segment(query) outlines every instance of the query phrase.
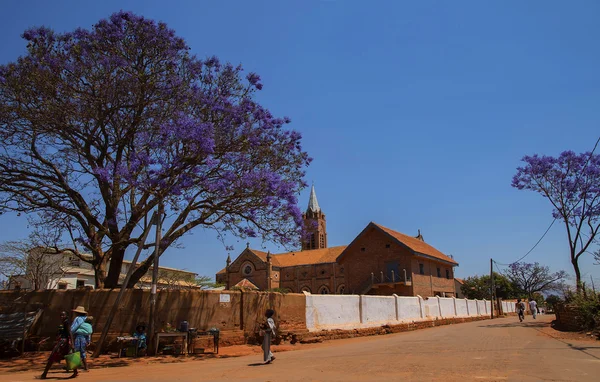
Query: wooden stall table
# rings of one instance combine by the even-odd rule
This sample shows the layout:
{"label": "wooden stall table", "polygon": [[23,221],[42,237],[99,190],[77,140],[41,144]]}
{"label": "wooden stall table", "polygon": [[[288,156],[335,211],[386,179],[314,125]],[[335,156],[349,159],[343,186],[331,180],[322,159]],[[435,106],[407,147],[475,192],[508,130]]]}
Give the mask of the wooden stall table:
{"label": "wooden stall table", "polygon": [[155,356],[158,352],[159,342],[161,337],[165,338],[166,337],[183,337],[183,354],[187,356],[188,344],[188,333],[186,332],[157,332],[156,334],[155,332],[156,341],[155,352]]}
{"label": "wooden stall table", "polygon": [[212,337],[213,339],[213,353],[218,354],[219,348],[219,331],[213,331],[209,330],[207,331],[197,331],[191,332],[190,330],[190,336],[188,339],[189,343],[190,342],[195,338],[204,337]]}
{"label": "wooden stall table", "polygon": [[119,353],[118,358],[121,358],[124,346],[131,345],[135,346],[135,351],[134,356],[137,357],[138,353],[138,339],[137,337],[129,336],[119,336],[121,337],[117,337],[117,342],[121,344],[121,345],[119,349]]}

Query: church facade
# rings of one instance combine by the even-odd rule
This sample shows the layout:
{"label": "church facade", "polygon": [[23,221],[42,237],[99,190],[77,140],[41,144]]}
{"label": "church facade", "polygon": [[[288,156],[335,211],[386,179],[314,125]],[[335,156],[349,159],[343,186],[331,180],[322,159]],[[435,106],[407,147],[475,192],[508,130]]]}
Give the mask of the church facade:
{"label": "church facade", "polygon": [[372,222],[367,225],[350,244],[344,246],[328,247],[325,215],[319,206],[313,185],[310,196],[308,207],[303,216],[307,233],[302,240],[302,250],[277,254],[252,249],[248,247],[232,261],[228,256],[226,267],[216,274],[216,281],[225,284],[227,289],[240,288],[261,290],[282,289],[298,293],[305,291],[310,293],[329,294],[358,294],[414,296],[419,295],[423,297],[438,296],[456,296],[454,277],[454,267],[458,265],[456,261],[425,242],[420,232],[416,237],[409,236]]}

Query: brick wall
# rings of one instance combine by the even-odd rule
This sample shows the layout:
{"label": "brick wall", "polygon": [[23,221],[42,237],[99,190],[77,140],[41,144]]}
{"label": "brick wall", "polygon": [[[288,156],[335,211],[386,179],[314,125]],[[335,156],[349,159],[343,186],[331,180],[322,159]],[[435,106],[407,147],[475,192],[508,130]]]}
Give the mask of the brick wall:
{"label": "brick wall", "polygon": [[[232,287],[245,278],[249,280],[259,288],[262,290],[267,290],[267,268],[266,264],[249,251],[246,250],[230,265],[229,280],[230,289]],[[249,274],[245,274],[244,270],[248,264],[252,269]]]}
{"label": "brick wall", "polygon": [[351,243],[345,251],[344,255],[339,261],[340,265],[345,268],[346,280],[346,290],[351,293],[361,293],[360,289],[370,277],[371,273],[378,275],[382,272],[386,273],[387,269],[387,264],[396,261],[398,262],[399,276],[403,277],[403,270],[406,269],[407,274],[410,278],[411,260],[412,253],[405,247],[398,244],[388,236],[379,230],[372,227],[366,232]]}
{"label": "brick wall", "polygon": [[304,290],[310,293],[318,294],[324,288],[328,294],[339,293],[341,287],[345,287],[344,269],[338,263],[323,263],[325,264],[306,265],[280,268],[280,288],[286,288],[295,293],[299,293]]}
{"label": "brick wall", "polygon": [[579,313],[577,309],[573,306],[569,305],[560,305],[555,308],[555,312],[557,320],[557,324],[560,329],[570,331],[578,331],[582,329],[578,323],[578,317]]}

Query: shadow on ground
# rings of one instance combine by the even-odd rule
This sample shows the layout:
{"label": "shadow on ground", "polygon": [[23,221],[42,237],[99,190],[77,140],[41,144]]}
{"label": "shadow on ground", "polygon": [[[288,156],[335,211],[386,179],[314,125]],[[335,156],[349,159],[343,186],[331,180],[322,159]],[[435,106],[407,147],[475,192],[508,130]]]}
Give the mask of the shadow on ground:
{"label": "shadow on ground", "polygon": [[[127,358],[119,358],[115,355],[103,355],[98,358],[89,359],[91,370],[98,368],[104,368],[123,367],[135,364],[170,363],[177,363],[191,361],[200,361],[213,358],[228,358],[233,356],[223,355],[220,356],[212,353],[198,355],[190,355],[186,357],[165,356],[151,357]],[[22,372],[38,370],[41,372],[46,364],[49,352],[31,352],[19,357],[0,359],[0,371],[5,372]],[[63,362],[53,364],[48,376],[49,380],[50,379],[68,379],[72,373],[64,371],[65,363]],[[62,373],[67,373],[64,378],[59,375]]]}
{"label": "shadow on ground", "polygon": [[527,321],[521,322],[517,321],[508,322],[493,324],[485,324],[477,326],[483,328],[502,328],[521,327],[540,328],[549,326],[550,323],[544,322]]}

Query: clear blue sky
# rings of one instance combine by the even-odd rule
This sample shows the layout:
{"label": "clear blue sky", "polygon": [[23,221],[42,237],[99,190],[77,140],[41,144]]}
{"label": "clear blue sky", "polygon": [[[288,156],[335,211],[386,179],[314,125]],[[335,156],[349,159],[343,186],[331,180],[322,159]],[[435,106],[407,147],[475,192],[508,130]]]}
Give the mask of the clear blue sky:
{"label": "clear blue sky", "polygon": [[[489,272],[489,257],[505,263],[521,257],[540,237],[552,220],[549,202],[536,194],[510,188],[511,179],[523,155],[537,153],[557,156],[562,150],[589,151],[600,133],[600,3],[596,1],[409,2],[393,1],[339,1],[176,1],[59,1],[2,1],[0,16],[0,63],[15,60],[26,48],[19,35],[29,26],[45,25],[61,32],[86,27],[120,8],[164,21],[184,38],[199,57],[215,55],[261,74],[265,86],[258,99],[276,115],[292,117],[292,127],[303,134],[304,147],[314,159],[307,173],[307,182],[315,182],[319,203],[327,215],[329,246],[348,244],[371,220],[410,235],[421,229],[426,241],[460,261],[456,273],[460,277]],[[171,250],[162,258],[162,264],[213,276],[224,265],[227,253],[212,231],[199,231],[183,239],[184,249]],[[564,227],[557,223],[528,259],[572,272]],[[27,234],[25,217],[0,216],[0,241],[23,237]],[[581,263],[587,281],[592,273],[600,285],[600,269],[589,256]],[[303,208],[308,203],[308,189],[299,197]],[[234,241],[236,257],[246,244]],[[274,246],[266,245],[273,252],[281,251]]]}

